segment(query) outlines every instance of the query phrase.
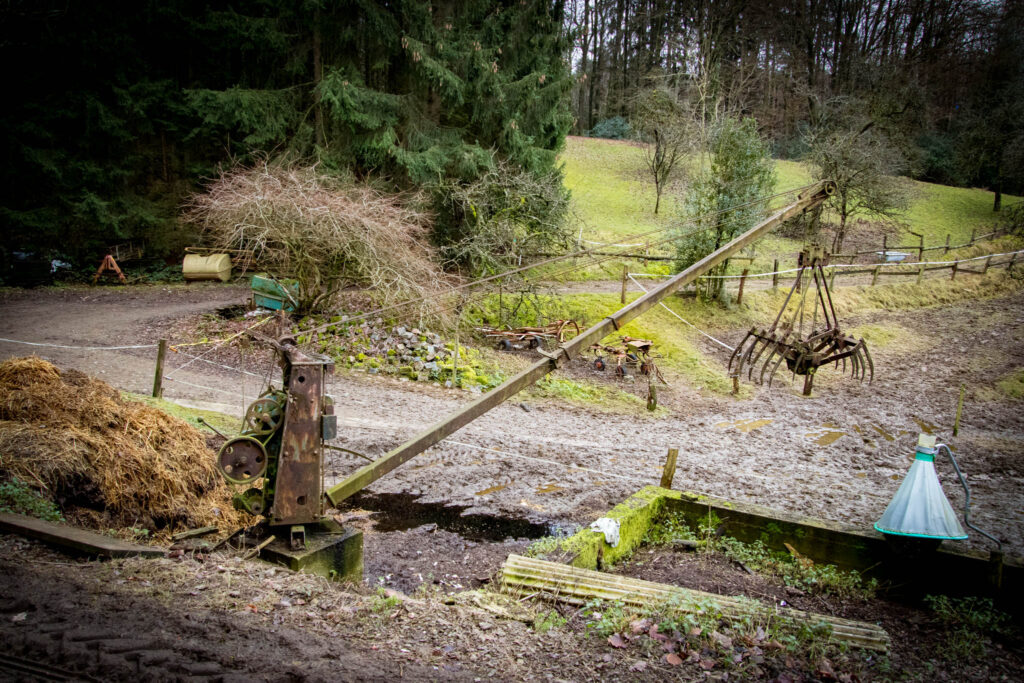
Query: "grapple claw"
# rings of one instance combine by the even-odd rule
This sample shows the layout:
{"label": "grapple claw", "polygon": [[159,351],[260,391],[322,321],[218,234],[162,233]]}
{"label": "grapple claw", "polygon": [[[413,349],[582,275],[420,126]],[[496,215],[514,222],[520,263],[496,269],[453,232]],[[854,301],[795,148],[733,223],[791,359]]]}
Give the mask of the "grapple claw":
{"label": "grapple claw", "polygon": [[[843,334],[840,330],[823,268],[827,261],[827,254],[819,247],[811,247],[801,252],[797,277],[786,301],[772,326],[764,330],[750,329],[730,357],[729,368],[734,377],[738,377],[746,366],[748,379],[753,380],[753,374],[760,363],[757,381],[763,384],[767,372],[769,388],[773,383],[774,377],[784,360],[793,376],[805,374],[804,393],[809,394],[818,368],[831,364],[846,374],[848,357],[850,377],[863,381],[866,376],[873,382],[873,362],[865,342]],[[808,269],[812,272],[808,287],[800,298],[799,307],[791,312],[787,320],[783,320],[788,305]],[[818,289],[813,299],[812,328],[806,336],[803,332],[804,306],[811,283]],[[824,321],[824,328],[817,328],[818,321]]]}

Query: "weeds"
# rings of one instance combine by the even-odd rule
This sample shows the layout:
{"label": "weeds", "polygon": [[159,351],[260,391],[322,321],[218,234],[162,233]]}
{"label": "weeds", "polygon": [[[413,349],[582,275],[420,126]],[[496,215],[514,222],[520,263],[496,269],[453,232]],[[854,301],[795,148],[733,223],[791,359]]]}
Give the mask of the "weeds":
{"label": "weeds", "polygon": [[1012,634],[1013,628],[1010,616],[994,607],[993,601],[989,598],[974,597],[954,598],[943,595],[925,597],[925,602],[946,630],[946,640],[942,650],[944,658],[951,660],[974,660],[986,656],[992,636],[1006,637]]}
{"label": "weeds", "polygon": [[719,553],[754,572],[778,578],[785,584],[812,594],[831,595],[846,599],[868,599],[874,596],[878,584],[874,579],[864,580],[859,573],[840,569],[833,565],[815,563],[806,558],[798,558],[786,553],[772,550],[761,540],[748,543],[720,534],[721,519],[710,509],[706,517],[702,517],[698,528],[695,532],[682,516],[670,515],[651,527],[645,539],[650,545],[665,545],[676,541],[697,540],[700,551],[706,553]]}
{"label": "weeds", "polygon": [[377,590],[373,598],[370,608],[373,613],[380,614],[389,612],[397,607],[401,602],[399,598],[393,595],[389,595],[386,589],[382,587]]}
{"label": "weeds", "polygon": [[555,610],[552,609],[544,613],[540,614],[534,619],[533,628],[537,633],[546,633],[549,631],[562,628],[567,623],[567,619],[565,618]]}
{"label": "weeds", "polygon": [[20,514],[54,522],[63,522],[64,518],[59,509],[53,502],[45,498],[38,492],[17,478],[13,478],[9,481],[0,484],[0,512]]}

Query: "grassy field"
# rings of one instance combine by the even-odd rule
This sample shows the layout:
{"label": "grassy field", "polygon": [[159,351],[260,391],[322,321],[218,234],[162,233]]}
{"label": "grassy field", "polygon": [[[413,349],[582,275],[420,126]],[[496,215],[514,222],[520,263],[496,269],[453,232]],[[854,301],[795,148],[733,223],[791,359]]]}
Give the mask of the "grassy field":
{"label": "grassy field", "polygon": [[[683,184],[681,180],[665,191],[659,215],[653,213],[655,195],[653,185],[648,179],[641,148],[632,143],[576,137],[570,137],[560,158],[564,165],[566,186],[572,191],[577,215],[581,222],[583,239],[635,244],[659,237],[633,238],[636,234],[666,227],[679,220],[680,207],[676,197],[682,192]],[[908,180],[913,200],[904,218],[908,230],[925,235],[925,246],[944,245],[948,233],[953,244],[966,242],[975,230],[979,235],[993,230],[998,215],[991,211],[993,194],[986,190],[950,187]],[[811,183],[810,171],[801,162],[776,161],[777,193]],[[799,246],[796,241],[772,236],[762,241],[758,248],[759,258],[752,268],[770,264],[777,255],[784,261],[792,259]],[[574,279],[591,279],[602,276],[590,269]],[[902,242],[916,243],[916,238],[906,234]],[[1007,196],[1003,202],[1011,203],[1019,199]],[[772,203],[777,206],[786,201],[781,197]]]}

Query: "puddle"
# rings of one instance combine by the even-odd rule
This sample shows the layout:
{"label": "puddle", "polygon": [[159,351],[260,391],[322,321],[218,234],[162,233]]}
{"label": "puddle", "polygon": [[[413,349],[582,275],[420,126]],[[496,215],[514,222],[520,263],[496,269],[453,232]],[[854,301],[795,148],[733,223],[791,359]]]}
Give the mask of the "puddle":
{"label": "puddle", "polygon": [[370,518],[374,524],[374,530],[382,533],[408,530],[430,524],[436,524],[437,528],[455,533],[469,540],[480,542],[499,542],[508,539],[534,539],[559,533],[559,528],[554,525],[536,523],[523,519],[480,514],[462,515],[468,506],[457,506],[440,503],[422,503],[417,501],[418,495],[402,493],[396,494],[375,494],[363,492],[351,497],[346,506],[372,511]]}
{"label": "puddle", "polygon": [[512,482],[508,482],[510,483],[496,485],[485,489],[480,491],[475,492],[475,495],[480,496],[491,494],[502,490],[508,487]]}
{"label": "puddle", "polygon": [[833,444],[848,433],[838,430],[838,426],[830,423],[826,423],[821,426],[824,431],[818,430],[805,434],[805,438],[812,439],[816,445],[827,446]]}
{"label": "puddle", "polygon": [[890,442],[895,440],[894,436],[883,428],[872,423],[871,428],[873,429],[880,435],[885,439]]}
{"label": "puddle", "polygon": [[[819,435],[815,442],[817,445],[826,446],[830,445],[847,434],[845,432],[837,431],[828,431],[823,434]],[[815,434],[809,434],[808,437],[813,437]]]}
{"label": "puddle", "polygon": [[551,483],[537,488],[536,491],[537,494],[541,494],[554,493],[560,491],[566,490],[566,487],[560,486],[556,484]]}
{"label": "puddle", "polygon": [[752,419],[750,420],[740,420],[733,422],[722,422],[715,425],[716,428],[724,429],[734,427],[739,431],[743,433],[747,433],[772,423],[773,419]]}
{"label": "puddle", "polygon": [[917,418],[913,418],[915,423],[917,424],[923,433],[928,434],[932,434],[940,428],[938,426],[924,420]]}

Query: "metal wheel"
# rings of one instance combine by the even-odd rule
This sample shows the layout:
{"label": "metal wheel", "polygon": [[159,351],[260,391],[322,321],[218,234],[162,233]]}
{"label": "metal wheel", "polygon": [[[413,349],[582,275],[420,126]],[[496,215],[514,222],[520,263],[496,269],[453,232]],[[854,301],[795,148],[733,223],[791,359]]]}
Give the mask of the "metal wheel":
{"label": "metal wheel", "polygon": [[256,439],[250,436],[238,436],[224,443],[218,453],[216,464],[223,476],[230,482],[236,484],[248,484],[262,476],[266,470],[267,464],[267,454],[263,445]]}
{"label": "metal wheel", "polygon": [[244,420],[246,431],[254,435],[268,435],[277,430],[283,419],[283,412],[281,404],[274,396],[265,396],[254,401],[247,409]]}

